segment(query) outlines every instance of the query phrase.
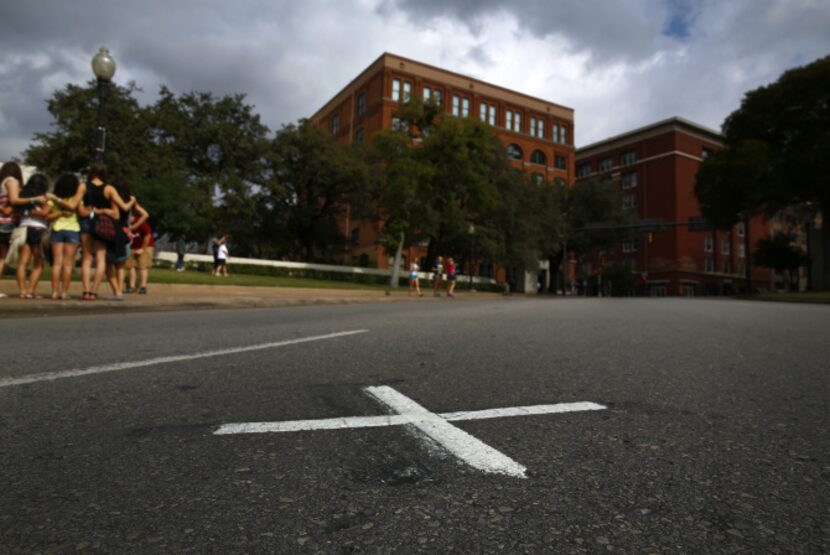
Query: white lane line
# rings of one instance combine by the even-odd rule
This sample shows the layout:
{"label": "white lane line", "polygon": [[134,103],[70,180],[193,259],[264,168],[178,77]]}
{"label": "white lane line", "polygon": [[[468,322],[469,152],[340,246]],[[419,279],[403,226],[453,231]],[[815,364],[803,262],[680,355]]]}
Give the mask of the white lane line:
{"label": "white lane line", "polygon": [[388,386],[372,386],[365,389],[368,394],[395,413],[407,418],[407,424],[415,428],[441,447],[468,465],[483,472],[501,474],[521,478],[525,477],[526,468],[497,450],[451,424],[436,414],[432,413],[414,401]]}
{"label": "white lane line", "polygon": [[34,374],[13,378],[0,379],[0,388],[61,379],[111,372],[162,364],[212,357],[229,355],[246,352],[282,347],[297,344],[335,338],[365,333],[370,330],[361,329],[295,339],[220,350],[208,351],[190,354],[161,357],[136,361],[123,362],[100,366],[95,366],[82,369],[73,369],[62,371]]}
{"label": "white lane line", "polygon": [[257,422],[224,424],[214,431],[215,435],[270,433],[284,433],[306,431],[378,427],[402,425],[416,421],[431,421],[442,419],[449,421],[457,421],[487,419],[505,417],[538,415],[597,410],[605,410],[605,406],[590,402],[577,402],[492,409],[434,414],[402,415],[398,414],[361,417],[346,417],[319,419],[269,422]]}

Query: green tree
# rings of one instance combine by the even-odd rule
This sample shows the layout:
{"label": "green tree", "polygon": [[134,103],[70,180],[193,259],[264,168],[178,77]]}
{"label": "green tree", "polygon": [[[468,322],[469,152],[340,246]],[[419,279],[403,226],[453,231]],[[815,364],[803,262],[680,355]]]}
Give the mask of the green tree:
{"label": "green tree", "polygon": [[[725,148],[704,161],[698,174],[695,190],[704,217],[720,228],[729,227],[749,215],[764,212],[770,215],[785,207],[794,206],[822,212],[825,222],[830,211],[830,137],[830,55],[805,66],[787,71],[776,82],[749,92],[745,95],[740,108],[731,114],[723,124]],[[830,226],[824,224],[822,228],[823,262],[823,288],[830,287]]]}
{"label": "green tree", "polygon": [[266,217],[286,241],[291,255],[300,256],[306,261],[333,260],[343,249],[345,238],[338,226],[338,218],[350,209],[360,212],[367,199],[369,173],[360,153],[354,149],[339,147],[332,136],[307,120],[302,120],[297,124],[284,126],[270,143],[267,156],[267,178],[263,183],[263,204],[269,209]]}
{"label": "green tree", "polygon": [[[568,242],[568,250],[581,254],[585,254],[595,247],[606,248],[633,236],[633,230],[629,227],[636,224],[638,220],[635,210],[623,208],[623,193],[608,177],[600,176],[577,181],[567,194],[567,228],[565,232]],[[591,229],[591,224],[595,225],[597,229]]]}
{"label": "green tree", "polygon": [[385,222],[382,231],[384,244],[390,254],[402,246],[428,241],[428,257],[431,261],[438,253],[451,255],[460,259],[469,259],[472,238],[470,225],[475,227],[476,258],[503,258],[508,251],[505,232],[509,218],[504,211],[517,204],[511,198],[518,190],[502,145],[490,127],[476,119],[447,117],[438,105],[414,100],[400,107],[396,117],[400,120],[399,128],[375,134],[368,150],[369,158],[376,172],[374,199],[378,202],[379,214]]}
{"label": "green tree", "polygon": [[793,244],[796,235],[789,233],[780,233],[775,236],[761,239],[757,244],[757,248],[753,254],[754,262],[758,265],[772,269],[777,273],[788,276],[789,287],[793,289],[797,288],[797,270],[808,263],[805,253]]}

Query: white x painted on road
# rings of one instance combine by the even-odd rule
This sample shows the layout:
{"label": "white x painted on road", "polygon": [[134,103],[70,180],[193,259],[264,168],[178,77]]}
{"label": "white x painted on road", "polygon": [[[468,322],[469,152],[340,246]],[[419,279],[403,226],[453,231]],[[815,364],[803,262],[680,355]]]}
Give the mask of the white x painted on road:
{"label": "white x painted on road", "polygon": [[374,386],[365,388],[366,393],[390,410],[391,414],[382,416],[336,418],[274,422],[233,423],[223,425],[213,433],[219,435],[342,429],[405,425],[470,466],[483,472],[525,478],[526,467],[453,425],[451,421],[484,419],[504,417],[549,414],[583,411],[604,410],[605,406],[590,402],[565,403],[446,413],[439,414],[431,412],[411,399],[388,386]]}

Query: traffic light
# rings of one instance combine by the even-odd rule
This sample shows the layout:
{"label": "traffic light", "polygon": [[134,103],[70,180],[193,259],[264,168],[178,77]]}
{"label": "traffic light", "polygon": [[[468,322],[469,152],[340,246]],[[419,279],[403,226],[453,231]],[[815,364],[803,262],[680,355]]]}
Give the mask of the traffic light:
{"label": "traffic light", "polygon": [[647,235],[647,242],[648,244],[652,244],[654,239],[654,232],[648,232]]}

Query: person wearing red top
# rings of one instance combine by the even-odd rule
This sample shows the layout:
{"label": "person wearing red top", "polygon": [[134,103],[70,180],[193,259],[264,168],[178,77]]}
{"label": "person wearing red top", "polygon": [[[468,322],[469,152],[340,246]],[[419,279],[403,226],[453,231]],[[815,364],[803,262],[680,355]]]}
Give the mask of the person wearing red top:
{"label": "person wearing red top", "polygon": [[125,267],[129,270],[129,283],[125,290],[126,293],[131,293],[135,291],[137,279],[137,268],[140,279],[138,291],[139,294],[146,294],[149,272],[153,262],[154,240],[151,228],[145,218],[141,218],[140,214],[133,217],[131,228],[133,235],[131,246],[130,257],[127,262]]}
{"label": "person wearing red top", "polygon": [[454,297],[454,292],[456,285],[457,281],[456,272],[456,267],[453,258],[448,258],[446,270],[447,276],[447,297],[449,298]]}

